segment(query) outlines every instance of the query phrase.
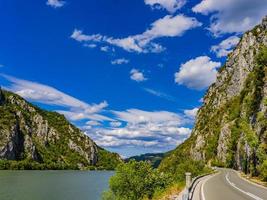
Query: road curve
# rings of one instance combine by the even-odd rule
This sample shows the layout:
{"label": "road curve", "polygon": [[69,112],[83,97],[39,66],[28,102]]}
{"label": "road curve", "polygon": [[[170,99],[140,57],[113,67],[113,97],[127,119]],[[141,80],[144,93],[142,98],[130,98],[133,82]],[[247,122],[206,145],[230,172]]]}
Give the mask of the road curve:
{"label": "road curve", "polygon": [[228,169],[219,169],[218,173],[212,176],[209,176],[199,182],[197,187],[193,195],[193,200],[267,200],[267,188],[254,184],[242,179],[237,173],[236,171]]}

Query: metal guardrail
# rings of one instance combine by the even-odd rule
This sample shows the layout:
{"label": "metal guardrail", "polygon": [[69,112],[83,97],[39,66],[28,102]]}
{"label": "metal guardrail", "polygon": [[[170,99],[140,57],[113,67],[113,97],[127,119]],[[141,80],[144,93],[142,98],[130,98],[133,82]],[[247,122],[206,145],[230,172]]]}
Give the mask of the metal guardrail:
{"label": "metal guardrail", "polygon": [[193,196],[193,194],[197,185],[198,181],[202,178],[211,174],[213,173],[206,173],[208,174],[204,174],[193,178],[190,185],[188,186],[190,187],[187,187],[185,192],[183,196],[183,200],[192,200]]}

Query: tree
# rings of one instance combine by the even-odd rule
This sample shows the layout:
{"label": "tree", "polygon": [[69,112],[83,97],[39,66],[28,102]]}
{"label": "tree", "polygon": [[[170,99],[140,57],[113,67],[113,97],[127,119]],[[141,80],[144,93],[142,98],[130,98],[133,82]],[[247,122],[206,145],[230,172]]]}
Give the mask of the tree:
{"label": "tree", "polygon": [[133,160],[126,164],[120,164],[117,168],[116,173],[110,180],[110,191],[104,194],[104,199],[107,200],[115,199],[118,200],[138,200],[142,199],[146,197],[150,199],[152,198],[154,193],[156,190],[165,188],[172,183],[171,176],[167,175],[168,174],[161,173],[157,170],[154,170],[151,165],[147,162],[137,162]]}

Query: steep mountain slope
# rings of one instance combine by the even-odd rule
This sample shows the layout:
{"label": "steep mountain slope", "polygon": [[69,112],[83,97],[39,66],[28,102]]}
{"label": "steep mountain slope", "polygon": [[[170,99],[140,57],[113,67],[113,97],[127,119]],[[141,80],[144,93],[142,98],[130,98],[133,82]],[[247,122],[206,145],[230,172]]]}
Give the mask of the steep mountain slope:
{"label": "steep mountain slope", "polygon": [[175,170],[175,167],[185,158],[190,158],[193,160],[202,160],[209,164],[231,167],[242,170],[253,175],[262,175],[263,170],[267,169],[267,18],[265,18],[260,25],[257,26],[252,30],[244,34],[241,40],[233,52],[229,55],[226,63],[219,71],[216,82],[210,86],[204,98],[204,103],[198,113],[193,131],[191,137],[187,140],[161,162],[160,168],[163,170]]}
{"label": "steep mountain slope", "polygon": [[77,128],[68,122],[63,115],[53,112],[44,111],[29,103],[19,96],[10,92],[6,91],[0,89],[0,162],[0,168],[53,169],[82,169],[94,166],[100,168],[113,169],[121,160],[117,154],[111,153],[97,146],[89,137],[84,134]]}

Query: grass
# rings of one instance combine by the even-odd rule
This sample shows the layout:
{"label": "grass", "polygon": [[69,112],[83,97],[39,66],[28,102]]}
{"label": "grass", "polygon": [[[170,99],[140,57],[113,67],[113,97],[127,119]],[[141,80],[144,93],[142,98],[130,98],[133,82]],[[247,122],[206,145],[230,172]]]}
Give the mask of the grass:
{"label": "grass", "polygon": [[174,197],[178,196],[178,195],[183,189],[185,185],[185,183],[183,182],[179,183],[177,183],[170,186],[163,191],[157,191],[154,195],[153,199],[151,200],[169,200],[174,199]]}

